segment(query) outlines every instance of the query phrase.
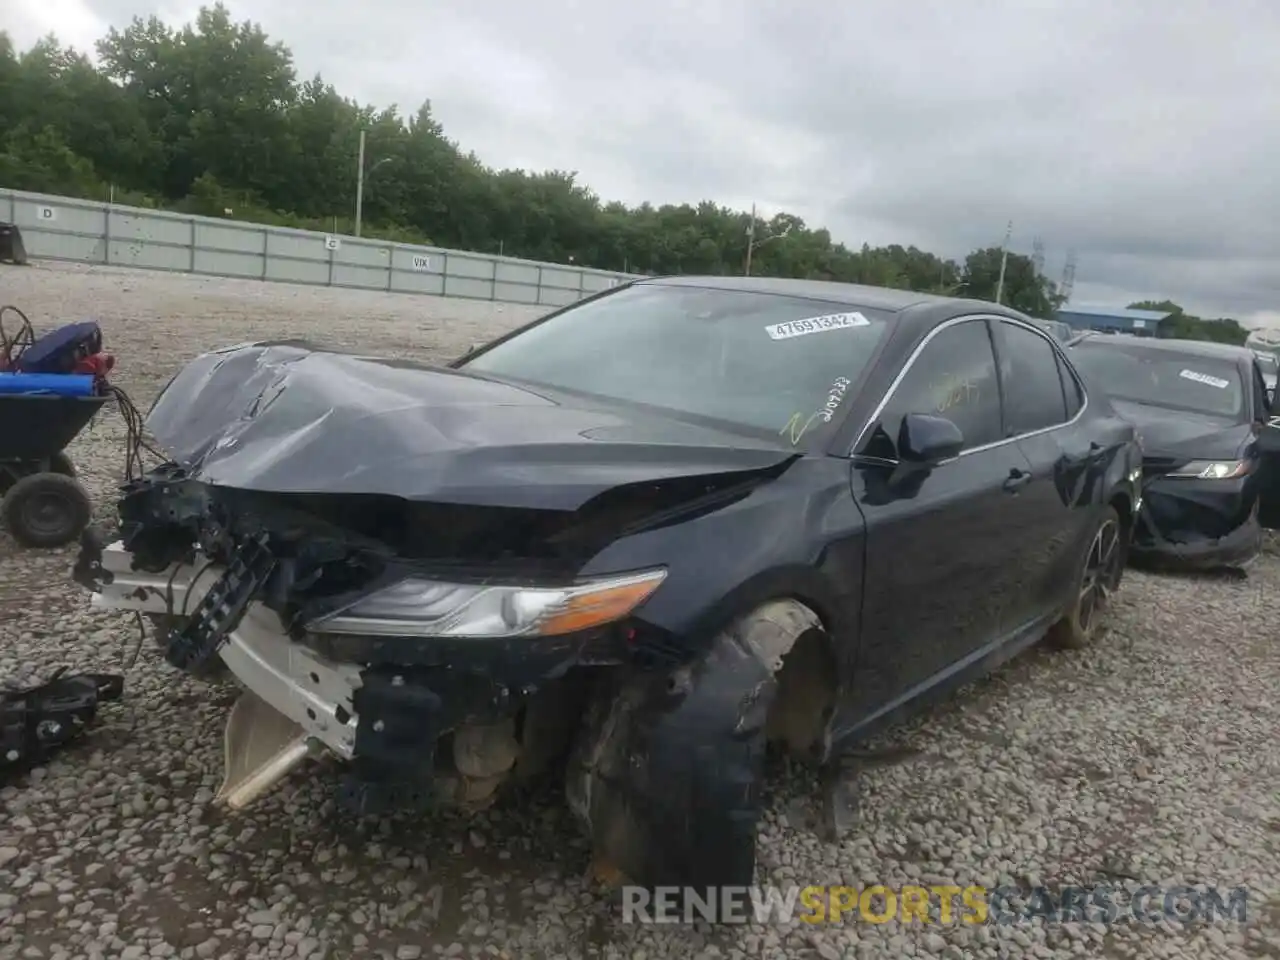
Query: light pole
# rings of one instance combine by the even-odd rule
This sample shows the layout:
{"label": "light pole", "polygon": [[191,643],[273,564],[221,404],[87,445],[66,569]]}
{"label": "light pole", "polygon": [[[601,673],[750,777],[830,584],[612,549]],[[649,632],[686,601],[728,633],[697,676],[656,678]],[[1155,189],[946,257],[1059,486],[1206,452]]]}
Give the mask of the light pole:
{"label": "light pole", "polygon": [[758,241],[755,240],[756,205],[753,204],[747,231],[747,249],[744,276],[751,276],[752,256],[755,248],[772,240],[784,237],[789,233],[793,225],[789,223],[784,229],[777,233],[769,235]]}
{"label": "light pole", "polygon": [[1012,227],[1012,221],[1009,221],[1006,233],[1002,247],[1002,254],[995,300],[996,304],[1001,304],[1004,286],[1008,257],[1008,250],[1011,239]]}
{"label": "light pole", "polygon": [[360,237],[362,220],[364,183],[365,177],[382,164],[392,159],[391,157],[384,157],[373,164],[366,173],[365,166],[366,131],[362,129],[359,134],[357,182],[354,233],[354,237]]}

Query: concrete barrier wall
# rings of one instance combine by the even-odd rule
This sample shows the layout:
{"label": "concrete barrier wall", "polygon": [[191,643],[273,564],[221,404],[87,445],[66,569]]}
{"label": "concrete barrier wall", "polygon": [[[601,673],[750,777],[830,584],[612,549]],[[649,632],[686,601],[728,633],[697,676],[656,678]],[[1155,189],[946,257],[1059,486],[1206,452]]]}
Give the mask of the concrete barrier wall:
{"label": "concrete barrier wall", "polygon": [[0,189],[0,218],[20,226],[29,257],[218,276],[486,300],[557,307],[630,279],[628,274],[433,247],[429,247],[143,209],[71,198]]}

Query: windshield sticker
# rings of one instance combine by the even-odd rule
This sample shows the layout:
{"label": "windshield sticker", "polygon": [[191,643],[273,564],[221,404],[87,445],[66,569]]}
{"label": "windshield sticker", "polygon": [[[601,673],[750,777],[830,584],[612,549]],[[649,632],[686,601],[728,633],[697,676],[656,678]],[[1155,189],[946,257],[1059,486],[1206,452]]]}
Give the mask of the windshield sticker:
{"label": "windshield sticker", "polygon": [[817,411],[819,418],[826,423],[831,422],[834,414],[843,400],[851,384],[850,379],[843,377],[838,377],[833,383],[829,391],[825,405]]}
{"label": "windshield sticker", "polygon": [[1230,385],[1230,381],[1228,380],[1186,369],[1182,369],[1179,375],[1183,378],[1208,385],[1220,389],[1225,389]]}
{"label": "windshield sticker", "polygon": [[768,326],[764,328],[771,339],[782,340],[824,331],[848,328],[870,326],[870,321],[859,312],[846,312],[789,321]]}
{"label": "windshield sticker", "polygon": [[820,412],[816,412],[810,415],[807,420],[803,419],[803,414],[796,411],[779,433],[787,435],[790,442],[794,445],[797,445],[816,420],[820,419]]}

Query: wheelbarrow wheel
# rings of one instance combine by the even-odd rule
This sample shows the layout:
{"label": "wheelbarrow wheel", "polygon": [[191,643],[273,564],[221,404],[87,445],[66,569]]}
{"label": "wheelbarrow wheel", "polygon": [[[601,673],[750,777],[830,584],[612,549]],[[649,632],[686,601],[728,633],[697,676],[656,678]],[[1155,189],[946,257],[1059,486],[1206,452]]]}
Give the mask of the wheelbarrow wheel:
{"label": "wheelbarrow wheel", "polygon": [[25,547],[50,548],[64,546],[76,540],[92,519],[92,504],[84,487],[74,478],[61,473],[43,472],[21,478],[9,488],[0,507],[5,524],[16,541]]}
{"label": "wheelbarrow wheel", "polygon": [[60,451],[52,455],[49,459],[48,471],[54,473],[74,478],[78,476],[75,466],[65,453]]}

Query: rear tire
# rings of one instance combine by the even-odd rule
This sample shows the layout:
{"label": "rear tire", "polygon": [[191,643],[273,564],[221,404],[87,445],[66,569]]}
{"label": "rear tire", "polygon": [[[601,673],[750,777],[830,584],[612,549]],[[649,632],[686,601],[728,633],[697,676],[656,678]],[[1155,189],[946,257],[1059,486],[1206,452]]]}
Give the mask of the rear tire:
{"label": "rear tire", "polygon": [[1114,507],[1107,506],[1097,524],[1079,564],[1071,605],[1063,617],[1049,630],[1050,642],[1061,649],[1082,649],[1090,645],[1098,635],[1105,617],[1110,597],[1120,586],[1127,557],[1127,531]]}

